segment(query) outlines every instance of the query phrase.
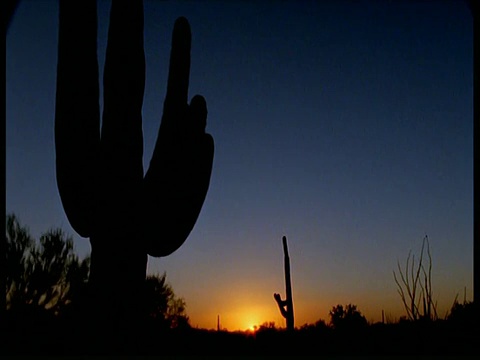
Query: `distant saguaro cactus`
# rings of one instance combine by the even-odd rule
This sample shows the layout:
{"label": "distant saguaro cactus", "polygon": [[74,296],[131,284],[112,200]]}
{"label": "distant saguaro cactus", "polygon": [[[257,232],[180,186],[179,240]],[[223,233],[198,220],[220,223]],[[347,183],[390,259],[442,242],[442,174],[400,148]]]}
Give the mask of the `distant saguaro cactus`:
{"label": "distant saguaro cactus", "polygon": [[291,283],[290,270],[290,263],[287,244],[287,240],[284,235],[282,239],[283,244],[284,256],[284,269],[285,273],[286,295],[286,299],[282,301],[280,294],[276,293],[275,292],[274,296],[279,308],[282,315],[286,320],[287,326],[288,331],[294,331],[294,317],[293,304]]}
{"label": "distant saguaro cactus", "polygon": [[196,222],[208,190],[212,168],[214,148],[213,138],[205,132],[207,109],[205,99],[197,94],[188,105],[191,34],[189,22],[184,18],[177,19],[174,26],[167,88],[161,125],[149,168],[144,177],[143,155],[142,109],[145,83],[145,58],[143,44],[143,1],[112,1],[104,73],[103,120],[100,134],[100,118],[97,49],[97,0],[60,0],[55,127],[56,165],[57,184],[64,209],[71,225],[83,237],[89,237],[92,246],[90,284],[95,302],[116,319],[119,313],[135,311],[141,300],[146,273],[147,254],[154,256],[167,256],[183,244]]}

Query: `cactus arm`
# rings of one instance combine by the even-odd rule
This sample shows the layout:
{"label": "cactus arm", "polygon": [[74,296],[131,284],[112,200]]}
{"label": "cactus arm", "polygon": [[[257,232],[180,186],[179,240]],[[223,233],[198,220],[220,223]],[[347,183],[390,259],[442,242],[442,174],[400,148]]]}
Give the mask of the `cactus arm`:
{"label": "cactus arm", "polygon": [[188,102],[188,92],[190,68],[191,36],[191,30],[187,19],[183,17],[179,17],[175,22],[172,34],[172,42],[171,47],[169,69],[166,94],[164,102],[164,115],[162,120],[161,127],[182,127],[187,119],[184,115],[178,113],[185,110]]}
{"label": "cactus arm", "polygon": [[142,192],[142,202],[143,238],[148,254],[154,256],[166,256],[173,252],[183,244],[193,228],[203,205],[209,186],[213,162],[214,146],[213,138],[205,132],[207,109],[205,99],[197,95],[187,105],[191,36],[190,27],[186,18],[178,18],[175,24],[172,37],[172,44],[167,92],[164,103],[164,111],[154,152],[144,180]]}
{"label": "cactus arm", "polygon": [[[129,177],[137,179],[135,183],[128,186],[140,186],[139,182],[143,177],[143,150],[142,111],[145,83],[145,61],[143,31],[144,26],[143,1],[112,2],[104,72],[104,107],[102,127],[101,142],[104,152],[108,153],[106,161],[115,163],[114,174],[105,174],[116,178],[120,175],[123,181]],[[107,162],[101,166],[108,166]]]}
{"label": "cactus arm", "polygon": [[[104,85],[104,106],[100,148],[101,171],[99,189],[99,212],[102,216],[102,227],[106,229],[111,238],[117,238],[124,235],[133,238],[135,233],[125,234],[126,228],[138,232],[138,225],[135,216],[137,209],[143,177],[143,148],[142,111],[145,83],[145,61],[143,31],[144,26],[143,1],[112,1],[103,81]],[[117,226],[134,221],[135,226]]]}
{"label": "cactus arm", "polygon": [[90,237],[92,230],[92,225],[94,213],[92,209],[95,199],[98,151],[100,136],[99,94],[97,52],[96,53],[97,27],[96,1],[88,0],[82,2],[66,0],[60,0],[59,5],[59,28],[55,118],[55,138],[56,176],[60,197],[68,219],[73,228],[83,237]]}
{"label": "cactus arm", "polygon": [[194,226],[201,210],[208,190],[213,160],[214,145],[211,137],[208,135],[195,141],[194,148],[178,157],[178,163],[184,163],[188,160],[195,164],[181,168],[169,161],[165,161],[162,165],[165,175],[152,170],[152,162],[144,180],[144,188],[142,212],[143,226],[143,236],[148,254],[152,256],[167,256],[176,250],[184,243]]}
{"label": "cactus arm", "polygon": [[276,293],[275,292],[274,297],[277,303],[282,316],[286,319],[288,318],[288,314],[286,308],[285,308],[287,303],[285,300],[281,300],[280,294]]}

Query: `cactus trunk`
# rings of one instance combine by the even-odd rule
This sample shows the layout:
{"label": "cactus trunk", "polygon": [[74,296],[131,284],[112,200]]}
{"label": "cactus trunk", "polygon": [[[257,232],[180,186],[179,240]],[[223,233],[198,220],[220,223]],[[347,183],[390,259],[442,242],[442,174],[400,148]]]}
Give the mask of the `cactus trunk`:
{"label": "cactus trunk", "polygon": [[283,244],[284,256],[284,267],[286,290],[286,300],[281,300],[280,294],[274,294],[274,297],[277,302],[279,308],[282,315],[286,320],[287,328],[288,331],[294,331],[294,315],[292,293],[291,281],[290,270],[290,262],[286,237],[284,235],[282,239]]}

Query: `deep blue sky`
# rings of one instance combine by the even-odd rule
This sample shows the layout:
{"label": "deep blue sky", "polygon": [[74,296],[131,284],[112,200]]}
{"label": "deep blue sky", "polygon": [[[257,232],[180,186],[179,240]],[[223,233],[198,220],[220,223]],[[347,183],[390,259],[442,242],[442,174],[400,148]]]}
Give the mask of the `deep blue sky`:
{"label": "deep blue sky", "polygon": [[[143,112],[145,170],[152,154],[162,112],[173,23],[178,16],[187,16],[193,29],[190,95],[204,94],[208,105],[207,129],[215,139],[216,149],[210,189],[196,226],[184,246],[167,258],[149,259],[149,272],[166,272],[177,294],[185,298],[192,325],[215,328],[218,313],[224,326],[232,330],[268,321],[284,324],[272,295],[278,291],[284,296],[282,235],[287,235],[290,251],[297,325],[326,318],[332,305],[354,302],[369,320],[379,320],[382,308],[392,319],[404,314],[392,275],[398,259],[403,263],[410,249],[418,253],[425,233],[429,235],[433,258],[434,292],[443,315],[457,294],[467,287],[467,297],[471,299],[473,281],[473,74],[472,17],[466,4],[460,1],[298,1],[145,1],[145,45],[147,73]],[[82,257],[90,251],[89,240],[80,238],[67,223],[55,182],[54,121],[58,1],[21,1],[12,21],[6,38],[6,211],[15,212],[36,238],[51,226],[61,227],[74,237],[76,250]],[[102,77],[110,1],[99,1],[99,64]]]}

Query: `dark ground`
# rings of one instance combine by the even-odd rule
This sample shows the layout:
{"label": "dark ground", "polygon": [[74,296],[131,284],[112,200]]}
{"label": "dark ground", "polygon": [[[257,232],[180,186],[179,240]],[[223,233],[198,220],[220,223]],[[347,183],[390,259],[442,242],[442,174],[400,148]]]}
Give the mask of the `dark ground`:
{"label": "dark ground", "polygon": [[200,329],[162,330],[152,324],[150,330],[136,328],[132,330],[133,341],[119,340],[119,336],[109,336],[108,332],[95,332],[95,329],[79,325],[78,321],[68,321],[45,317],[32,320],[26,313],[21,317],[7,317],[6,335],[2,339],[2,355],[80,355],[84,356],[97,355],[149,355],[153,356],[176,355],[218,355],[222,356],[243,355],[247,356],[266,355],[348,355],[400,355],[404,356],[419,355],[478,355],[480,346],[479,337],[475,332],[477,326],[472,322],[468,324],[457,324],[445,321],[440,321],[421,323],[402,322],[395,324],[376,324],[356,329],[333,330],[327,327],[296,330],[292,335],[283,330],[265,328],[258,330],[255,334],[209,331]]}

